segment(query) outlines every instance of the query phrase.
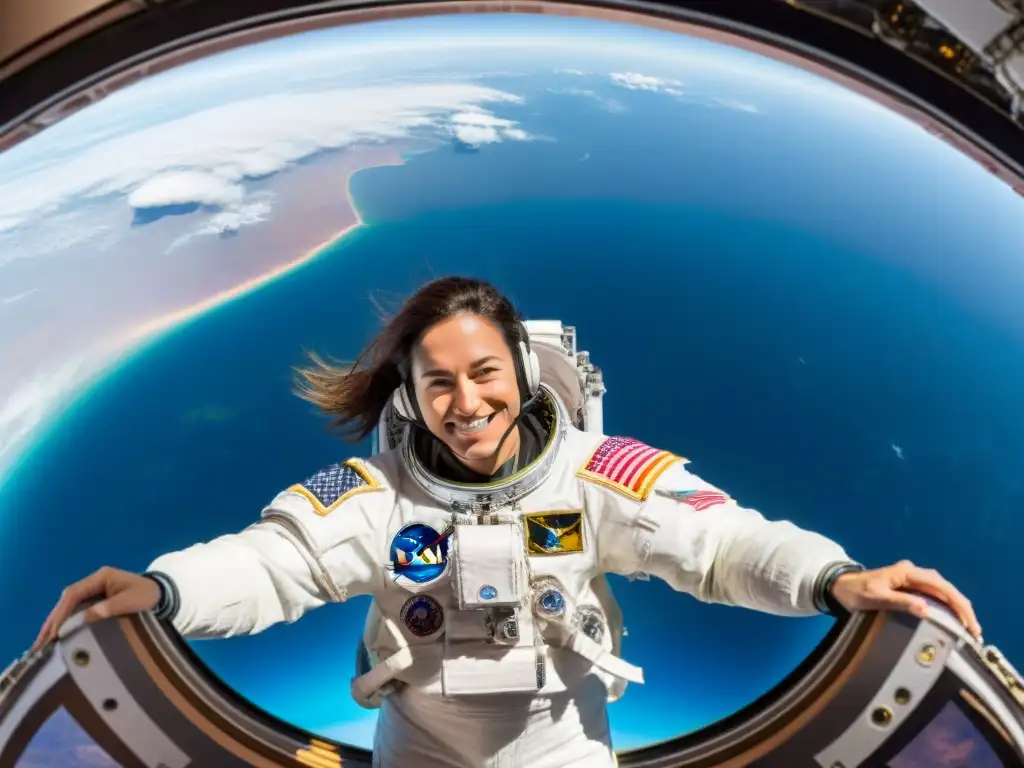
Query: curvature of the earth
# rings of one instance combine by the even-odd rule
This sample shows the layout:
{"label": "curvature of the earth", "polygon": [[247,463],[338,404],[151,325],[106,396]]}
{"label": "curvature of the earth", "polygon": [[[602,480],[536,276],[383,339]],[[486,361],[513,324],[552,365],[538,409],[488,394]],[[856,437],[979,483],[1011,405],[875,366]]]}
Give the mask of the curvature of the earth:
{"label": "curvature of the earth", "polygon": [[[747,504],[833,536],[871,566],[907,557],[939,567],[973,597],[988,637],[1014,659],[1024,657],[1024,626],[1004,608],[1024,492],[1017,469],[1024,458],[1024,428],[1013,415],[1024,380],[1021,248],[1024,202],[999,181],[923,130],[834,85],[746,53],[667,33],[550,17],[429,18],[312,34],[211,59],[131,88],[0,157],[0,359],[17,361],[0,369],[1,579],[20,588],[0,596],[0,657],[23,651],[63,586],[103,563],[142,569],[156,554],[246,526],[275,492],[347,453],[288,392],[289,369],[306,346],[349,359],[371,335],[376,315],[367,293],[401,296],[438,273],[469,272],[497,281],[531,317],[556,317],[575,327],[607,378],[606,430],[635,436],[690,457],[696,470]],[[695,602],[658,583],[615,581],[630,629],[623,651],[648,677],[610,710],[618,745],[625,748],[689,732],[748,704],[792,669],[829,629],[829,619],[789,620]],[[374,718],[348,701],[348,680],[367,602],[356,599],[254,637],[195,645],[214,670],[260,706],[334,738],[369,746]],[[345,193],[350,175],[353,200],[366,223],[310,262],[303,255],[358,221]],[[109,369],[110,360],[167,327],[178,329]],[[70,390],[83,396],[68,413],[53,415]],[[261,290],[225,301],[246,283]]]}

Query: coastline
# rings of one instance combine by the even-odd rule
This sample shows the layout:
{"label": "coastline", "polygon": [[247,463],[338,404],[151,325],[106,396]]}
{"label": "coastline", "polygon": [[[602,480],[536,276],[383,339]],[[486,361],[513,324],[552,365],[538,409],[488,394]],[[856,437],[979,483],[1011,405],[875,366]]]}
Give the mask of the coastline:
{"label": "coastline", "polygon": [[128,333],[100,347],[93,357],[93,364],[84,369],[82,376],[46,414],[14,443],[3,447],[11,452],[9,456],[0,456],[0,494],[10,478],[16,473],[38,448],[43,446],[66,413],[136,355],[165,334],[183,327],[213,310],[270,284],[276,279],[311,262],[324,251],[364,225],[356,212],[357,221],[345,227],[333,236],[289,262],[182,309],[162,315],[134,328]]}
{"label": "coastline", "polygon": [[139,345],[159,336],[164,332],[178,328],[214,309],[270,284],[276,279],[314,260],[324,251],[364,225],[354,206],[356,222],[349,225],[294,260],[285,263],[246,281],[184,308],[162,315],[134,328],[111,345],[113,353],[119,356],[130,355]]}
{"label": "coastline", "polygon": [[157,316],[134,326],[123,333],[101,340],[81,364],[80,377],[70,385],[39,420],[0,452],[0,491],[38,449],[44,446],[69,410],[88,397],[105,379],[116,374],[118,369],[165,335],[182,328],[209,312],[271,284],[276,280],[310,263],[348,236],[365,226],[351,193],[352,178],[361,171],[373,168],[404,164],[405,159],[396,151],[388,158],[375,158],[373,162],[350,170],[346,175],[344,183],[344,202],[350,213],[349,222],[313,247],[307,248],[298,256],[186,306]]}
{"label": "coastline", "polygon": [[[138,350],[139,346],[157,338],[164,333],[182,327],[212,310],[266,286],[283,276],[313,261],[325,251],[365,225],[351,192],[352,178],[361,171],[373,168],[404,164],[405,160],[401,154],[397,154],[390,162],[376,162],[371,165],[351,170],[345,178],[345,200],[354,220],[315,246],[306,250],[298,257],[274,267],[258,275],[187,306],[161,315],[133,328],[110,344],[110,352],[120,360]],[[103,365],[105,371],[109,366]]]}

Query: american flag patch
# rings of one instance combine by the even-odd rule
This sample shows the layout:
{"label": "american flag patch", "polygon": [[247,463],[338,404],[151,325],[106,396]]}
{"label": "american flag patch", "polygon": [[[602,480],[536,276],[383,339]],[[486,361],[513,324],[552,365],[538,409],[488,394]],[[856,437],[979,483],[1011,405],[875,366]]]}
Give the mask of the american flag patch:
{"label": "american flag patch", "polygon": [[[694,510],[699,512],[714,506],[727,503],[733,500],[726,493],[715,490],[678,490],[674,491],[666,491],[662,494],[674,500],[691,506]],[[659,490],[660,495],[663,492]]]}
{"label": "american flag patch", "polygon": [[606,439],[593,453],[585,466],[576,473],[578,477],[601,484],[637,501],[646,501],[657,479],[667,468],[681,459],[672,453],[653,448],[636,439],[619,437],[612,437]]}
{"label": "american flag patch", "polygon": [[343,463],[336,464],[321,470],[301,483],[287,489],[304,497],[311,503],[316,513],[321,516],[326,516],[336,509],[346,500],[352,496],[362,492],[381,489],[382,487],[358,460],[353,459]]}

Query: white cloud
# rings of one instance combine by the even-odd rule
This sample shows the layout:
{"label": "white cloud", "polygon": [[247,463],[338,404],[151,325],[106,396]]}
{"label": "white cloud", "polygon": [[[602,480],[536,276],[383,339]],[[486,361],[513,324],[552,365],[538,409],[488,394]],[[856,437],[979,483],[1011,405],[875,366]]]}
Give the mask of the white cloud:
{"label": "white cloud", "polygon": [[0,299],[0,304],[7,305],[12,304],[28,297],[35,293],[37,289],[33,288],[26,291],[4,297],[5,298]]}
{"label": "white cloud", "polygon": [[620,102],[614,99],[605,97],[591,89],[575,88],[548,88],[547,91],[554,94],[580,97],[593,100],[599,103],[602,109],[614,113],[620,113],[626,111],[626,107]]}
{"label": "white cloud", "polygon": [[663,93],[698,106],[721,108],[757,115],[760,111],[758,107],[748,102],[729,98],[709,98],[705,96],[689,95],[681,89],[682,83],[673,79],[650,76],[637,73],[629,72],[625,73],[612,73],[608,76],[612,84],[630,90]]}
{"label": "white cloud", "polygon": [[[750,102],[727,98],[700,98],[686,94],[682,88],[682,82],[674,79],[652,76],[634,72],[615,72],[608,75],[609,81],[615,86],[630,90],[663,93],[700,106],[721,108],[753,114],[760,114],[760,109]],[[581,96],[595,99],[602,102],[609,111],[623,111],[626,107],[613,100],[604,98],[598,93],[589,89],[563,88],[561,89],[547,89],[553,93]],[[583,76],[589,74],[579,70],[556,70],[561,73]]]}
{"label": "white cloud", "polygon": [[476,147],[486,144],[496,143],[506,139],[522,141],[530,138],[526,132],[519,128],[514,121],[499,118],[488,112],[480,110],[457,113],[450,118],[452,134],[460,141],[470,146]]}
{"label": "white cloud", "polygon": [[245,180],[271,174],[320,151],[357,144],[406,138],[412,134],[443,129],[460,132],[475,145],[528,138],[515,121],[499,118],[483,109],[482,104],[522,102],[516,95],[471,83],[420,83],[412,84],[272,94],[223,104],[144,128],[87,147],[45,168],[34,162],[18,167],[16,148],[0,161],[0,237],[10,235],[10,242],[0,242],[5,259],[31,256],[56,246],[47,240],[46,249],[25,247],[25,241],[46,228],[37,226],[44,217],[63,216],[87,200],[113,195],[127,195],[127,203],[133,207],[193,203],[223,206],[243,203]]}
{"label": "white cloud", "polygon": [[757,114],[761,112],[758,107],[750,103],[736,100],[719,98],[714,100],[714,105],[727,109],[744,112],[752,114]]}
{"label": "white cloud", "polygon": [[159,173],[143,182],[132,191],[128,197],[128,205],[133,208],[140,209],[193,203],[202,205],[219,206],[227,206],[240,202],[245,193],[242,187],[214,173],[194,171],[174,171]]}
{"label": "white cloud", "polygon": [[167,248],[168,254],[197,237],[230,235],[243,227],[265,221],[271,212],[271,204],[266,199],[239,204],[215,213],[207,219],[195,230],[179,237]]}
{"label": "white cloud", "polygon": [[261,201],[237,206],[229,210],[220,212],[212,216],[198,231],[198,235],[217,235],[226,234],[237,230],[244,226],[257,223],[265,220],[270,212],[271,207],[268,202]]}
{"label": "white cloud", "polygon": [[87,245],[95,249],[102,249],[117,242],[123,230],[123,216],[120,220],[108,209],[97,210],[94,206],[70,207],[45,217],[45,222],[37,221],[20,227],[14,226],[5,233],[0,221],[0,265],[7,261],[63,251]]}
{"label": "white cloud", "polygon": [[0,465],[5,467],[26,436],[76,393],[93,368],[85,357],[69,361],[50,372],[21,380],[17,389],[0,405]]}
{"label": "white cloud", "polygon": [[549,88],[548,91],[557,94],[570,95],[594,98],[597,97],[596,92],[590,89],[574,88],[565,88],[559,89],[553,88]]}
{"label": "white cloud", "polygon": [[612,84],[631,90],[637,90],[657,92],[668,92],[681,93],[673,87],[682,85],[681,81],[650,76],[637,73],[627,72],[629,73],[612,73],[610,77]]}

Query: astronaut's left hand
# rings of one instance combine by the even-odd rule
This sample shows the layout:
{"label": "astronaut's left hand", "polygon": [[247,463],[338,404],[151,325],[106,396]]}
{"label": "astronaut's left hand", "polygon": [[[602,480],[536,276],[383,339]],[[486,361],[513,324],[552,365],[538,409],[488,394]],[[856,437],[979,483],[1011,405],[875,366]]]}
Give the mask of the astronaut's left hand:
{"label": "astronaut's left hand", "polygon": [[905,560],[891,566],[867,571],[846,573],[838,577],[832,585],[832,596],[848,611],[883,610],[902,610],[920,617],[925,616],[926,602],[912,592],[926,594],[948,606],[970,633],[980,640],[981,628],[970,601],[958,590],[935,570],[919,567]]}

